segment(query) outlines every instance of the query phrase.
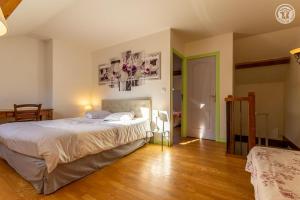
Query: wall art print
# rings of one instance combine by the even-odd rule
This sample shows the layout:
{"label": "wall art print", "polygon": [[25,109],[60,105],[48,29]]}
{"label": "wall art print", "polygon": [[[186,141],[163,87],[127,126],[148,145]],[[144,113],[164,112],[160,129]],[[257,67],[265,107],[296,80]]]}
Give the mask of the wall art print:
{"label": "wall art print", "polygon": [[102,64],[98,66],[99,74],[99,85],[107,84],[110,88],[118,87],[120,91],[131,91],[132,87],[135,87],[144,84],[145,80],[150,79],[161,79],[161,52],[153,53],[146,55],[143,51],[139,52],[133,52],[129,50],[121,53],[121,58],[111,58],[109,64]]}

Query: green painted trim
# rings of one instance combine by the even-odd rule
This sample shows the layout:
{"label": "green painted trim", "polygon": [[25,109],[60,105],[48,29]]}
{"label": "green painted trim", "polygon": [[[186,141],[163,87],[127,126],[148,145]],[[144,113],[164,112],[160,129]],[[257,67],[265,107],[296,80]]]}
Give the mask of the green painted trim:
{"label": "green painted trim", "polygon": [[[182,110],[181,127],[181,137],[186,137],[187,135],[187,131],[184,130],[187,130],[187,97],[185,96],[183,96],[182,105]],[[182,72],[182,92],[187,89],[187,85],[184,84],[188,82],[186,81],[184,81],[185,76],[187,79],[187,75],[183,75],[187,73],[186,66],[186,57],[179,51],[173,48],[172,49],[172,53],[182,59],[181,63],[182,69],[181,74]],[[171,73],[171,78],[173,81],[173,73]],[[173,99],[173,94],[171,91],[171,99]],[[173,137],[173,130],[171,133],[171,137]],[[171,125],[173,128],[173,122],[172,120]],[[173,58],[172,61],[173,63]],[[172,68],[173,70],[173,67]]]}
{"label": "green painted trim", "polygon": [[179,51],[173,48],[172,50],[172,54],[173,53],[182,59],[185,59],[185,56]]}
{"label": "green painted trim", "polygon": [[221,115],[221,97],[220,84],[221,86],[220,79],[220,52],[216,52],[215,54],[216,58],[216,108],[215,119],[215,123],[216,141],[218,141],[223,142],[224,138],[221,138],[220,133],[221,135],[221,127],[220,129],[221,123],[221,119],[220,121]]}
{"label": "green painted trim", "polygon": [[187,84],[188,80],[187,69],[187,63],[188,61],[197,59],[201,58],[214,56],[216,59],[216,93],[215,122],[215,136],[216,141],[221,142],[226,141],[222,138],[220,138],[220,86],[220,52],[211,52],[204,54],[196,55],[185,57],[183,64],[182,73],[182,83],[183,87],[182,93],[183,91],[182,114],[182,136],[185,137],[187,136],[187,130],[188,132],[187,125],[187,98],[188,88]]}
{"label": "green painted trim", "polygon": [[182,137],[187,137],[187,132],[188,130],[187,125],[188,115],[187,117],[188,111],[188,99],[187,101],[188,86],[187,81],[188,83],[187,74],[187,59],[186,56],[183,60],[182,69],[182,97],[183,95],[182,104],[182,109],[181,134]]}

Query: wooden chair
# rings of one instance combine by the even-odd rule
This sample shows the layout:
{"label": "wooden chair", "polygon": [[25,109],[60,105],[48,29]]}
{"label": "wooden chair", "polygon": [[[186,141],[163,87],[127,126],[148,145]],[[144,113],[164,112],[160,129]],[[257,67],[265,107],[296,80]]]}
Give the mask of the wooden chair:
{"label": "wooden chair", "polygon": [[14,114],[15,120],[16,122],[33,121],[37,121],[41,120],[41,110],[42,104],[22,104],[18,105],[14,104]]}

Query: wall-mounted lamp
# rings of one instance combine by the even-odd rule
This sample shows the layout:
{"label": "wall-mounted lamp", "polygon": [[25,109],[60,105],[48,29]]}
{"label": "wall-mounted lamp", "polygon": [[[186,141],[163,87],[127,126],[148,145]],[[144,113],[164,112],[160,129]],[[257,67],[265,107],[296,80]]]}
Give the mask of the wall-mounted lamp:
{"label": "wall-mounted lamp", "polygon": [[290,53],[295,56],[295,58],[298,64],[299,63],[300,65],[300,48],[297,48],[290,51]]}
{"label": "wall-mounted lamp", "polygon": [[5,35],[7,32],[7,26],[5,18],[2,11],[1,6],[0,8],[0,36]]}

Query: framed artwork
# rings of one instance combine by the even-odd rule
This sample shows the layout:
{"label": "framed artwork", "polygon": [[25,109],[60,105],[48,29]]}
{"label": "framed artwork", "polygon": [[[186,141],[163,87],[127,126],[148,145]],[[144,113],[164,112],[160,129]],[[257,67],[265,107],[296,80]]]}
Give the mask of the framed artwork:
{"label": "framed artwork", "polygon": [[145,60],[144,69],[143,67],[143,72],[145,79],[161,79],[161,53],[159,52],[157,53],[153,53],[146,56]]}
{"label": "framed artwork", "polygon": [[99,77],[98,79],[99,85],[107,84],[109,82],[111,73],[111,69],[110,65],[104,64],[102,64],[98,66],[98,73]]}
{"label": "framed artwork", "polygon": [[121,75],[121,71],[122,69],[121,64],[121,60],[119,59],[113,58],[112,60],[111,58],[110,65],[113,77],[115,80],[120,79]]}
{"label": "framed artwork", "polygon": [[111,58],[109,64],[102,64],[98,66],[99,72],[99,85],[107,84],[110,87],[114,89],[115,85],[119,87],[119,91],[131,91],[132,88],[144,84],[144,80],[149,79],[161,79],[161,53],[159,52],[146,55],[143,51],[137,52],[133,52],[130,50],[121,53],[121,58]]}
{"label": "framed artwork", "polygon": [[144,52],[135,52],[137,53],[133,53],[132,56],[132,64],[138,68],[139,71],[144,64],[145,62],[144,56]]}

